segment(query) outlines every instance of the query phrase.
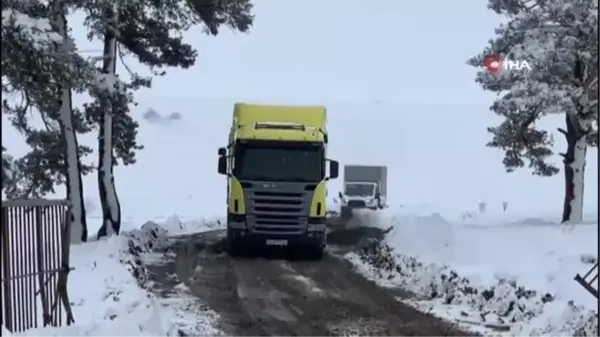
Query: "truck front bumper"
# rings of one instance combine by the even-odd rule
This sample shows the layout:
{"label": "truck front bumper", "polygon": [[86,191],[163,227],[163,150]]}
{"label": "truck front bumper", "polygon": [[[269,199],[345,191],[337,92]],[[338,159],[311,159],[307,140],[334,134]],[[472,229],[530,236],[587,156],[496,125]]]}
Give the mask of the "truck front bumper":
{"label": "truck front bumper", "polygon": [[269,246],[304,247],[308,246],[317,247],[324,247],[326,244],[326,235],[327,231],[326,224],[309,224],[304,231],[292,233],[283,233],[275,231],[257,231],[249,230],[244,222],[228,222],[227,227],[227,234],[228,240],[245,245]]}

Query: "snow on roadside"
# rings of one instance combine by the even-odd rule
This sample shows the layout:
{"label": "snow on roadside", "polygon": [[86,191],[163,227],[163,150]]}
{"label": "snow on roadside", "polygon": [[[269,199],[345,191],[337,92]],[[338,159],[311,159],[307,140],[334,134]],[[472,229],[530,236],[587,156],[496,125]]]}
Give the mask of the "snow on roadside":
{"label": "snow on roadside", "polygon": [[[586,226],[567,232],[555,227],[493,228],[475,230],[450,224],[438,214],[424,216],[410,215],[392,215],[391,211],[380,214],[379,227],[395,226],[383,241],[372,243],[357,253],[350,253],[346,257],[366,276],[385,286],[400,286],[414,293],[417,299],[404,301],[422,310],[444,318],[465,324],[468,329],[505,336],[530,335],[560,335],[583,336],[598,335],[598,324],[597,301],[572,279],[576,273],[585,273],[592,265],[586,263],[582,257],[597,253],[597,226]],[[376,225],[372,213],[367,220],[369,225]]]}
{"label": "snow on roadside", "polygon": [[177,289],[175,297],[159,298],[144,288],[151,284],[145,264],[144,256],[152,252],[168,253],[167,241],[169,236],[204,231],[219,227],[220,223],[212,221],[182,221],[176,217],[170,217],[161,225],[155,222],[147,222],[141,228],[123,232],[122,235],[78,245],[71,246],[71,265],[74,269],[69,276],[69,295],[76,323],[70,326],[38,328],[14,335],[29,336],[99,336],[103,335],[136,336],[158,335],[167,336],[196,335],[218,335],[222,333],[212,326],[218,315],[204,307],[193,298],[187,295],[185,289]]}

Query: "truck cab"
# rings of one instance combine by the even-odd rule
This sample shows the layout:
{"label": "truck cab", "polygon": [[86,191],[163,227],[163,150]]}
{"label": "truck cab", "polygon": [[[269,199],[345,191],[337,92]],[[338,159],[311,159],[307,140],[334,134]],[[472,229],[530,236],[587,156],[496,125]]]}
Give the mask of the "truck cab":
{"label": "truck cab", "polygon": [[344,165],[344,188],[340,195],[343,217],[348,217],[352,209],[370,209],[375,210],[387,207],[387,166],[358,165]]}
{"label": "truck cab", "polygon": [[325,124],[325,107],[313,107],[272,106],[237,103],[234,108],[234,116],[227,147],[219,148],[218,172],[227,176],[227,235],[231,253],[239,254],[261,245],[274,246],[290,246],[317,257],[322,255],[326,241],[326,182],[338,176],[339,166],[337,162],[326,158],[328,139]]}
{"label": "truck cab", "polygon": [[350,208],[364,208],[373,209],[373,210],[382,208],[385,203],[385,195],[383,203],[378,182],[366,182],[354,181],[352,182],[348,182],[344,184],[343,202]]}

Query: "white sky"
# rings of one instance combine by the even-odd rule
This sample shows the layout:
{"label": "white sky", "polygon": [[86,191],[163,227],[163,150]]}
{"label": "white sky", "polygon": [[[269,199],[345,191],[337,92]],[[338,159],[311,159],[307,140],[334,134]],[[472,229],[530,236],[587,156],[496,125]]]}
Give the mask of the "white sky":
{"label": "white sky", "polygon": [[[475,69],[466,65],[466,59],[483,50],[500,18],[486,8],[486,1],[474,0],[429,2],[416,0],[284,0],[255,0],[256,22],[249,34],[235,34],[224,29],[218,37],[204,36],[199,28],[189,32],[184,37],[198,48],[200,55],[195,68],[186,70],[171,69],[166,77],[155,79],[153,88],[137,94],[139,113],[150,106],[164,112],[176,111],[182,114],[193,134],[185,137],[197,137],[198,152],[206,155],[202,161],[192,163],[200,170],[206,166],[211,174],[206,178],[224,190],[225,180],[216,176],[216,147],[225,143],[233,102],[243,100],[279,103],[315,103],[330,105],[331,155],[343,163],[374,162],[390,165],[390,184],[394,183],[398,200],[431,203],[444,208],[474,206],[483,198],[496,202],[507,199],[523,210],[560,212],[562,205],[563,174],[551,179],[532,178],[526,170],[510,175],[504,174],[499,151],[483,147],[489,137],[484,129],[499,120],[488,109],[494,96],[481,90],[474,81]],[[597,150],[591,149],[588,156],[585,201],[588,212],[597,213]],[[81,33],[80,50],[101,50],[100,42],[87,42]],[[364,140],[364,149],[348,152],[344,144]],[[151,145],[138,165],[150,164]],[[137,169],[129,168],[121,172],[134,180]],[[560,118],[543,122],[551,128],[559,124]],[[129,65],[143,73],[143,68],[131,61]],[[556,137],[561,150],[562,137]],[[77,17],[69,23],[77,25]],[[191,188],[186,183],[180,188]]]}
{"label": "white sky", "polygon": [[301,1],[257,0],[255,25],[249,35],[224,32],[216,38],[203,36],[196,31],[186,35],[191,41],[196,40],[200,55],[197,66],[190,70],[176,70],[167,78],[157,81],[154,92],[167,92],[186,97],[269,98],[292,100],[384,100],[473,104],[490,102],[472,79],[476,70],[464,64],[467,59],[480,51],[493,32],[493,26],[499,19],[485,7],[485,1],[467,0],[456,2],[438,1],[435,5],[427,1],[409,0],[330,0],[326,1],[312,0]]}

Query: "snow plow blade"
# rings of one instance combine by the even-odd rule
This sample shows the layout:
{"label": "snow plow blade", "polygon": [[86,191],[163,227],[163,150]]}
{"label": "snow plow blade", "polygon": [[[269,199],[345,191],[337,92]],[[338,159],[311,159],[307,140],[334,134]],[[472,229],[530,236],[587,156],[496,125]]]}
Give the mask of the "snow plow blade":
{"label": "snow plow blade", "polygon": [[599,297],[599,291],[597,287],[595,289],[593,284],[598,280],[598,262],[582,277],[579,273],[573,279],[577,282],[595,297],[598,299]]}

